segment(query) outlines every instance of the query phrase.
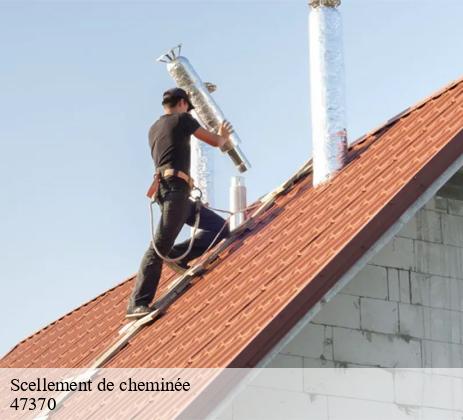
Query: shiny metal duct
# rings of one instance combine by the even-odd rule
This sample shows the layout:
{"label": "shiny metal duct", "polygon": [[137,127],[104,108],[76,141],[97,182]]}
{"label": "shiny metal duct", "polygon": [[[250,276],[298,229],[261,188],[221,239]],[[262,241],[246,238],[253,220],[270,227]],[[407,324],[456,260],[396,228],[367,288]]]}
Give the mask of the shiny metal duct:
{"label": "shiny metal duct", "polygon": [[[214,173],[214,163],[213,156],[211,156],[211,148],[209,148],[202,142],[192,136],[191,143],[191,175],[195,182],[195,185],[201,190],[202,196],[202,201],[206,203],[212,204],[214,199],[214,182],[212,174]],[[192,194],[195,194],[194,190]]]}
{"label": "shiny metal duct", "polygon": [[[206,86],[202,81],[199,76],[186,58],[180,55],[181,45],[179,45],[157,59],[159,61],[167,64],[167,69],[169,73],[175,81],[178,87],[182,88],[188,92],[197,114],[205,127],[212,131],[217,132],[220,125],[225,119],[225,116],[210,94]],[[230,150],[226,152],[240,172],[244,172],[250,168],[250,164],[242,152],[239,147],[240,140],[238,134],[235,132],[230,136],[234,147]]]}
{"label": "shiny metal duct", "polygon": [[231,178],[230,195],[230,211],[235,214],[231,216],[230,221],[230,230],[234,230],[245,221],[245,213],[244,211],[246,207],[246,190],[245,181],[244,177],[240,176],[234,176]]}
{"label": "shiny metal duct", "polygon": [[[214,172],[214,160],[211,154],[212,149],[203,142],[197,139],[193,136],[191,139],[191,175],[195,181],[196,186],[201,190],[203,202],[213,204],[214,202],[214,180],[212,175]],[[214,84],[206,82],[204,84],[210,93],[214,92],[218,87]],[[191,113],[195,119],[197,119],[203,127],[204,125],[194,109]]]}
{"label": "shiny metal duct", "polygon": [[340,13],[337,8],[340,4],[341,0],[311,0],[309,3],[311,7],[309,19],[310,69],[312,121],[313,171],[313,182],[315,186],[319,185],[333,177],[345,164],[347,152],[347,137],[345,107],[345,96],[344,63],[342,41],[342,21]]}

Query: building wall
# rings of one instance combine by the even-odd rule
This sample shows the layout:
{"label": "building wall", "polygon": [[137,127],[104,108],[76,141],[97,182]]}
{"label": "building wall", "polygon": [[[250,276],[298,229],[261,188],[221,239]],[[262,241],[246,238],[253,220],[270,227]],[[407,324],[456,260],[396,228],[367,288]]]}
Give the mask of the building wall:
{"label": "building wall", "polygon": [[[265,369],[230,401],[223,403],[218,420],[252,419],[311,418],[319,420],[371,419],[396,420],[438,420],[463,419],[463,369],[440,369],[429,371],[378,369],[341,369],[345,367],[451,368],[463,366],[463,182],[460,189],[448,184],[394,237],[344,289],[322,308],[315,318],[294,337],[266,367],[286,369]],[[327,367],[339,369],[302,369]]]}
{"label": "building wall", "polygon": [[318,314],[280,353],[268,367],[328,367],[339,366],[404,367],[463,367],[463,200],[458,196],[435,196],[357,276],[331,301],[326,304]]}

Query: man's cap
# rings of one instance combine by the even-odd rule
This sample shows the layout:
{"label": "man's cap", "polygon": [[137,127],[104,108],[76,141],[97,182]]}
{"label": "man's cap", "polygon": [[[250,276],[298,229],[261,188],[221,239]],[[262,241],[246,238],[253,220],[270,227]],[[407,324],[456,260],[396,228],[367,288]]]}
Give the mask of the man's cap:
{"label": "man's cap", "polygon": [[178,98],[185,99],[189,105],[188,110],[189,111],[195,108],[193,106],[189,97],[187,93],[184,89],[176,87],[177,88],[172,88],[164,92],[163,96],[163,100],[170,98]]}

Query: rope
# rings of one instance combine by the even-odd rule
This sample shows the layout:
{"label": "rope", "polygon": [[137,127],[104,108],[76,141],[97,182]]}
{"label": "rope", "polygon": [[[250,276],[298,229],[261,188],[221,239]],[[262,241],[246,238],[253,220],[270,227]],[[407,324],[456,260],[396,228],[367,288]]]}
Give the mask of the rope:
{"label": "rope", "polygon": [[231,217],[232,217],[236,214],[240,213],[245,210],[243,210],[235,212],[230,212],[232,211],[212,207],[208,204],[207,203],[207,208],[214,211],[219,212],[226,213],[230,215],[226,218],[224,223],[222,227],[216,235],[208,247],[204,252],[203,254],[206,254],[213,246],[216,242],[218,238],[225,228],[230,222]]}
{"label": "rope", "polygon": [[192,235],[187,249],[181,256],[174,258],[170,258],[161,254],[161,253],[157,248],[155,242],[153,212],[153,208],[154,200],[151,200],[149,205],[150,221],[150,227],[151,239],[152,245],[157,255],[166,262],[170,262],[174,263],[179,261],[186,257],[190,252],[192,248],[194,241],[196,232],[199,226],[200,219],[200,215],[199,206],[196,202],[196,212],[195,223],[193,229]]}
{"label": "rope", "polygon": [[[175,263],[183,259],[190,253],[193,246],[194,241],[196,233],[198,229],[200,221],[200,211],[198,201],[201,200],[202,195],[202,191],[198,187],[194,187],[194,190],[198,190],[200,194],[199,196],[195,198],[196,202],[196,214],[195,223],[193,227],[192,235],[187,249],[181,256],[174,258],[170,258],[161,254],[161,253],[157,248],[155,244],[154,233],[153,206],[154,200],[150,200],[149,213],[150,213],[151,241],[154,249],[157,255],[162,259],[167,262]],[[208,204],[203,205],[213,211],[229,214],[222,227],[216,235],[203,254],[207,253],[214,245],[221,234],[227,225],[229,225],[231,217],[248,209],[243,210],[236,212],[231,212],[231,211],[213,207]],[[252,204],[249,208],[253,207]]]}
{"label": "rope", "polygon": [[219,212],[226,213],[230,215],[230,217],[240,212],[242,211],[236,212],[230,212],[232,211],[216,208],[213,207],[208,204],[205,205],[205,206],[210,209],[214,211]]}
{"label": "rope", "polygon": [[212,247],[215,243],[218,238],[225,228],[229,222],[229,221],[232,216],[231,214],[225,221],[222,227],[214,238],[213,240],[208,247],[204,252],[204,254],[208,252]]}
{"label": "rope", "polygon": [[[174,258],[170,258],[164,255],[160,252],[156,246],[155,241],[154,226],[153,209],[153,205],[156,200],[150,200],[149,210],[150,216],[150,225],[151,241],[153,248],[158,256],[162,259],[167,262],[174,263],[179,261],[183,259],[190,253],[194,243],[195,236],[197,232],[199,226],[200,220],[200,201],[202,197],[202,192],[196,185],[193,189],[199,191],[199,196],[195,197],[196,205],[196,213],[195,222],[192,233],[188,248],[181,256]],[[213,246],[216,242],[218,238],[225,228],[229,223],[230,219],[235,213],[227,210],[216,208],[206,205],[210,209],[215,211],[229,214],[229,217],[225,221],[222,227],[216,235],[204,253],[208,252]]]}

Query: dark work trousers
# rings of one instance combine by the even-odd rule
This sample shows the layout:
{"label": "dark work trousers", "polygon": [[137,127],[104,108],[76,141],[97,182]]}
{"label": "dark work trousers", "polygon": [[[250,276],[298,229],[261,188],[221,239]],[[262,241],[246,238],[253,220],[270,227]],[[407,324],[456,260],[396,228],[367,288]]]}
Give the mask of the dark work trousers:
{"label": "dark work trousers", "polygon": [[[183,254],[188,248],[190,239],[174,246],[175,241],[185,223],[194,226],[196,215],[195,211],[196,205],[194,201],[189,198],[189,188],[186,182],[179,178],[170,177],[166,179],[162,179],[158,193],[157,200],[161,210],[161,217],[154,238],[157,249],[161,254],[170,258],[175,258]],[[161,274],[163,260],[156,254],[151,242],[143,257],[129,303],[129,308],[140,305],[149,305],[154,298]],[[196,234],[191,252],[181,261],[186,263],[204,253],[224,225],[225,220],[214,212],[201,205],[199,230]],[[216,243],[230,234],[228,224],[217,239]]]}

